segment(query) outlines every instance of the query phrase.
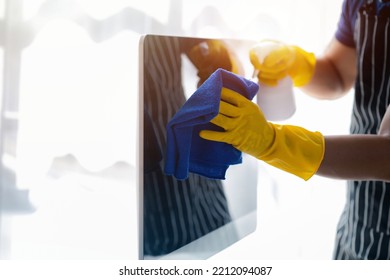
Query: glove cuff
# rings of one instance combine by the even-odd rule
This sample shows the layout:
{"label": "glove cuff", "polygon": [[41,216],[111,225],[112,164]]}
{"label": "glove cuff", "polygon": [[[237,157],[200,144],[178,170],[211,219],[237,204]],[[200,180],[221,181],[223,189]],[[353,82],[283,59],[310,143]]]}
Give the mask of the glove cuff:
{"label": "glove cuff", "polygon": [[314,74],[316,62],[316,58],[314,53],[310,53],[305,51],[299,47],[295,46],[292,46],[295,51],[296,56],[295,61],[293,65],[290,69],[289,74],[293,81],[295,87],[301,87],[307,84],[312,78]]}
{"label": "glove cuff", "polygon": [[300,127],[288,125],[279,125],[270,123],[274,127],[275,135],[274,141],[266,152],[258,158],[273,166],[297,176],[305,180],[309,180],[317,171],[324,157],[325,145],[325,141],[323,135],[319,132],[312,132]]}

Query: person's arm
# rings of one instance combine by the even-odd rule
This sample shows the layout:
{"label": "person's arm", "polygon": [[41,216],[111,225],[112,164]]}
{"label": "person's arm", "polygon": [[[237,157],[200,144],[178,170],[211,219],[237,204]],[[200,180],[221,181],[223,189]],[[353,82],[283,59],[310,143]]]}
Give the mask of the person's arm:
{"label": "person's arm", "polygon": [[325,136],[325,151],[323,160],[316,174],[322,176],[340,179],[367,180],[375,180],[390,181],[390,110],[389,108],[382,122],[378,135],[356,135],[334,136]]}
{"label": "person's arm", "polygon": [[389,108],[382,122],[378,135],[363,135],[325,136],[318,132],[312,132],[298,126],[272,124],[267,121],[258,106],[232,90],[223,88],[221,95],[221,101],[219,114],[211,122],[223,128],[225,131],[201,131],[200,136],[205,139],[227,143],[232,145],[238,149],[285,171],[296,175],[305,180],[309,179],[315,174],[336,179],[375,180],[390,181],[390,110]]}
{"label": "person's arm", "polygon": [[256,45],[250,51],[250,60],[256,70],[257,76],[260,82],[269,86],[275,85],[287,75],[292,79],[294,86],[298,87],[311,96],[321,99],[335,99],[341,97],[351,89],[354,83],[356,75],[356,50],[343,44],[336,39],[333,39],[321,57],[316,57],[314,53],[308,52],[297,46],[278,43],[267,43],[272,44],[273,48],[264,58],[260,55],[268,51],[266,43]]}
{"label": "person's arm", "polygon": [[341,43],[337,39],[333,39],[321,57],[317,57],[314,74],[310,82],[301,88],[307,94],[316,98],[323,99],[335,99],[340,97],[347,93],[351,89],[354,84],[356,76],[356,50]]}

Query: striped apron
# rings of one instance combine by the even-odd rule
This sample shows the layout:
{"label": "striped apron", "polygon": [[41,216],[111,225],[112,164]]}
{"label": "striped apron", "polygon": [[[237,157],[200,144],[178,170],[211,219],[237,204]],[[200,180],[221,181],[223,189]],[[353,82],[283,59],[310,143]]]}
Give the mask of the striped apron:
{"label": "striped apron", "polygon": [[[390,19],[388,10],[384,13],[377,14],[375,1],[368,1],[360,8],[355,30],[355,40],[357,48],[357,66],[358,72],[355,87],[355,97],[351,125],[351,134],[377,134],[381,121],[390,102]],[[347,188],[347,201],[338,225],[334,255],[334,259],[390,259],[390,183],[378,181],[349,181]]]}
{"label": "striped apron", "polygon": [[144,154],[144,254],[156,256],[169,253],[214,230],[228,223],[231,219],[227,201],[221,181],[211,179],[190,173],[187,180],[178,180],[173,177],[164,175],[164,159],[166,144],[166,124],[185,102],[185,97],[182,83],[181,70],[181,46],[182,42],[178,37],[156,36],[151,36],[145,38],[144,62]]}

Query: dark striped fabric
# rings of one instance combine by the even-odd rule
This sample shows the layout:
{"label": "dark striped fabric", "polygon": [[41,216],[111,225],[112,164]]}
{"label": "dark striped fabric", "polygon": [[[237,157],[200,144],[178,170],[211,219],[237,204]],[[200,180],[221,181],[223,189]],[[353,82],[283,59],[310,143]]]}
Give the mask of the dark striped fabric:
{"label": "dark striped fabric", "polygon": [[[363,6],[359,13],[356,25],[355,42],[356,42],[358,75],[355,86],[355,98],[351,126],[351,134],[377,134],[381,121],[390,102],[390,16],[378,16],[376,12],[375,3],[371,3]],[[347,187],[347,202],[338,226],[334,259],[390,259],[390,183],[376,181],[350,181]]]}
{"label": "dark striped fabric", "polygon": [[166,176],[163,172],[163,168],[166,145],[166,125],[175,113],[186,102],[182,84],[181,71],[182,43],[188,44],[188,38],[180,39],[176,37],[158,36],[147,36],[145,40],[144,57],[144,122],[152,122],[145,125],[145,153],[144,163],[146,171],[144,175],[144,254],[156,256],[168,253],[214,230],[231,221],[227,202],[221,181],[209,179],[195,174],[190,174],[187,180],[177,180],[171,176]]}

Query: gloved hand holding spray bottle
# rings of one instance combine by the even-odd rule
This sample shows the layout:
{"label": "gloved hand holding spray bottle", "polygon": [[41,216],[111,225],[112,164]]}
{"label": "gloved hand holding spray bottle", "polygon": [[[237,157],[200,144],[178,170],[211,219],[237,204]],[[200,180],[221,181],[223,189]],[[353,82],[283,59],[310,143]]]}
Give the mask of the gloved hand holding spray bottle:
{"label": "gloved hand holding spray bottle", "polygon": [[[274,121],[279,121],[288,119],[294,114],[296,109],[293,88],[293,84],[291,79],[286,73],[284,65],[290,65],[294,59],[294,55],[290,50],[290,48],[279,42],[267,40],[268,41],[262,41],[251,48],[249,54],[250,60],[254,67],[253,75],[252,78],[257,78],[260,88],[257,98],[257,102],[264,114],[267,120]],[[285,54],[283,57],[280,53],[280,49],[284,50]],[[263,72],[263,68],[267,68],[268,72]]]}

